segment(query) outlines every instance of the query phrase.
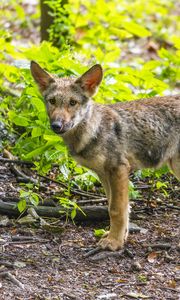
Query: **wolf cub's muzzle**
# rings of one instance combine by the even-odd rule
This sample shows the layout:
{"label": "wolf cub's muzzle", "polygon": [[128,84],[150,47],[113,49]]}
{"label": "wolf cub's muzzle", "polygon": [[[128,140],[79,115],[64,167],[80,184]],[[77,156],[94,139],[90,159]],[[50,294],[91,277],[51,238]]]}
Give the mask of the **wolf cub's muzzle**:
{"label": "wolf cub's muzzle", "polygon": [[71,129],[72,125],[71,122],[67,123],[64,123],[64,122],[60,120],[55,120],[57,121],[53,121],[51,124],[51,127],[52,129],[55,133],[60,135],[65,133],[66,132]]}
{"label": "wolf cub's muzzle", "polygon": [[57,134],[62,134],[66,131],[63,125],[63,122],[59,120],[60,121],[55,121],[51,123],[51,127],[53,131]]}

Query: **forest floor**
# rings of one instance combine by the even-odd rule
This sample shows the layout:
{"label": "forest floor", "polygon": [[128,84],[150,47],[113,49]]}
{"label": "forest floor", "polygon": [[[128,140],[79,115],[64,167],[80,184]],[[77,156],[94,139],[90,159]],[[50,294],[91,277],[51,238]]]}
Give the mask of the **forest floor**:
{"label": "forest floor", "polygon": [[[178,182],[174,180],[173,197],[170,207],[162,201],[159,194],[153,194],[150,207],[146,198],[147,191],[143,196],[143,201],[133,201],[133,221],[141,230],[130,234],[124,250],[112,255],[112,252],[105,252],[86,257],[87,250],[94,249],[97,241],[92,230],[99,228],[105,228],[109,222],[71,224],[57,219],[45,219],[59,226],[61,232],[54,233],[50,232],[37,221],[30,224],[19,224],[19,219],[0,216],[0,300],[61,299],[82,299],[155,299],[159,300],[180,299],[180,276],[179,211],[177,207],[179,190]],[[8,164],[0,163],[0,195],[15,196],[19,187],[17,179],[11,171]]]}

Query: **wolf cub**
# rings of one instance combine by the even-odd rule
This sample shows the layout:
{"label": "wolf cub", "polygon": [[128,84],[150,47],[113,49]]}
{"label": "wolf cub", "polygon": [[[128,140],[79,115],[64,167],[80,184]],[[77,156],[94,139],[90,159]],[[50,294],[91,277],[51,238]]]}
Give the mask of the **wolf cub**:
{"label": "wolf cub", "polygon": [[59,78],[49,74],[39,66],[36,62],[31,61],[31,71],[34,78],[37,83],[44,98],[51,126],[54,132],[62,137],[68,148],[71,154],[77,162],[91,169],[97,173],[104,187],[108,199],[108,203],[110,220],[110,230],[107,235],[102,238],[99,243],[100,247],[104,249],[115,250],[122,248],[125,241],[128,235],[128,178],[129,172],[135,169],[148,168],[158,168],[167,163],[176,177],[180,180],[180,95],[174,96],[158,97],[118,103],[110,105],[104,105],[93,102],[92,98],[101,82],[103,75],[102,67],[98,64],[92,67],[80,77],[76,79],[72,78]]}

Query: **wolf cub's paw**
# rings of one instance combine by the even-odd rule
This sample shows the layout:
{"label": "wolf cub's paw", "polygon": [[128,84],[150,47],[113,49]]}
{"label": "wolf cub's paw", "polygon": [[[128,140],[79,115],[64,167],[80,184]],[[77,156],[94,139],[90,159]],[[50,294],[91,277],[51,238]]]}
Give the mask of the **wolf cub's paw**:
{"label": "wolf cub's paw", "polygon": [[111,238],[107,236],[108,237],[104,237],[99,241],[98,246],[99,246],[103,249],[105,250],[105,249],[109,250],[114,251],[118,250],[122,248],[124,244],[125,243],[121,241],[113,238]]}
{"label": "wolf cub's paw", "polygon": [[103,239],[109,235],[109,231],[107,231],[102,235],[102,239]]}

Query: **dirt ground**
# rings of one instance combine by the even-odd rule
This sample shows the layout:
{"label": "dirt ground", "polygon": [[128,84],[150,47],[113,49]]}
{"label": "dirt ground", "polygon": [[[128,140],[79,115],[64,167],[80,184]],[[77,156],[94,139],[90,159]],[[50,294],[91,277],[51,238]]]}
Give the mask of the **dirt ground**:
{"label": "dirt ground", "polygon": [[[141,232],[135,232],[130,234],[124,251],[119,251],[115,256],[111,256],[111,252],[105,252],[105,258],[102,257],[102,252],[89,257],[84,257],[88,250],[95,248],[97,240],[94,236],[94,229],[107,227],[108,223],[80,224],[66,224],[61,220],[47,220],[63,228],[63,232],[55,233],[49,232],[38,223],[27,225],[18,224],[17,219],[5,219],[5,215],[0,217],[0,300],[61,299],[65,300],[72,299],[155,299],[159,300],[180,299],[180,273],[179,210],[165,206],[159,201],[157,206],[145,209],[144,203],[135,204],[133,209],[136,213],[132,222],[139,226]],[[7,165],[0,164],[0,196],[7,195],[18,189],[16,178],[10,171]],[[179,196],[179,189],[176,183],[174,189],[175,199],[171,204],[177,207]],[[154,194],[154,199],[159,197]]]}

